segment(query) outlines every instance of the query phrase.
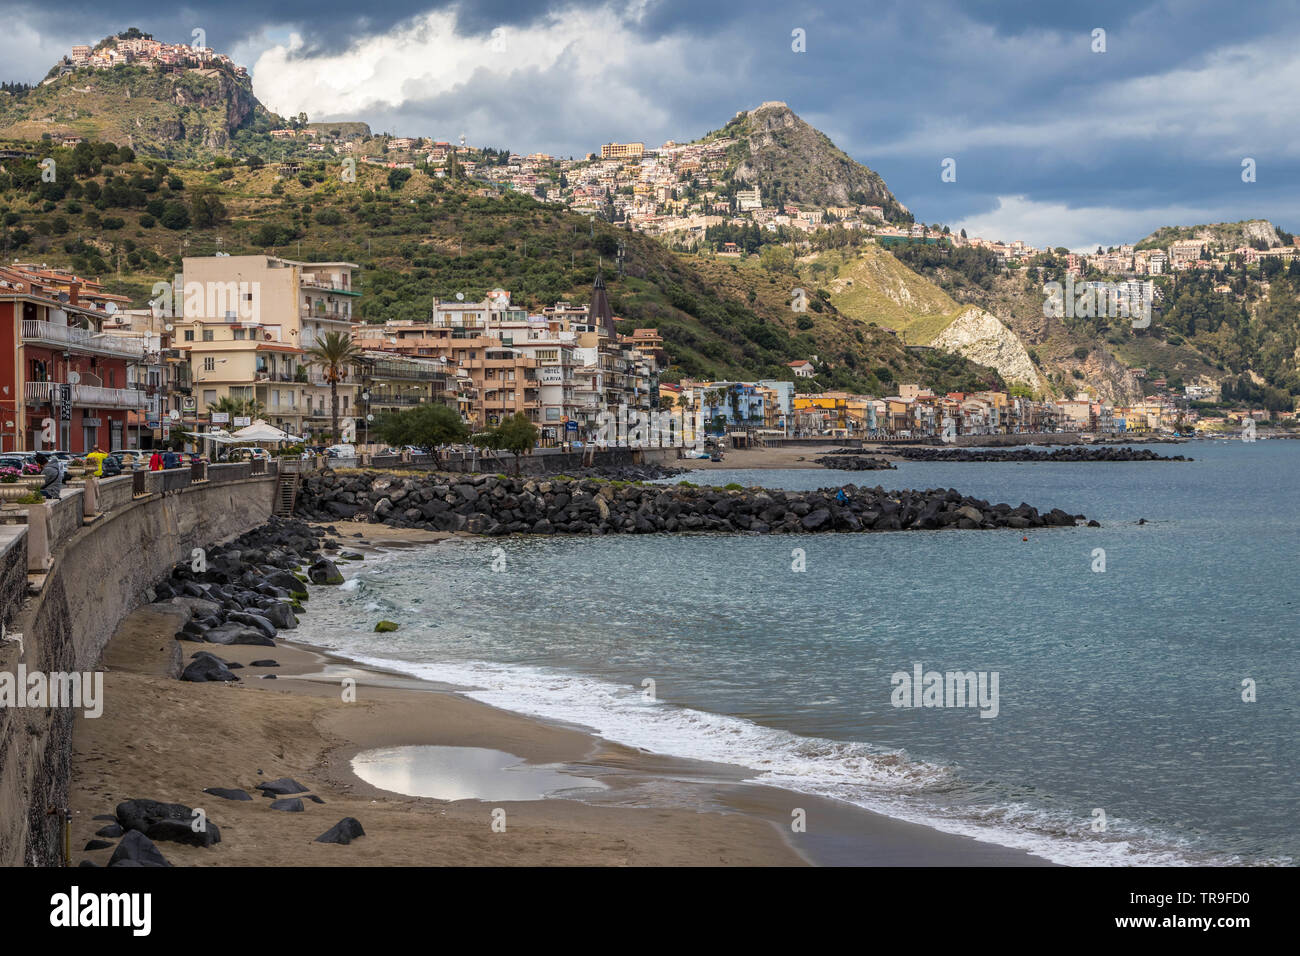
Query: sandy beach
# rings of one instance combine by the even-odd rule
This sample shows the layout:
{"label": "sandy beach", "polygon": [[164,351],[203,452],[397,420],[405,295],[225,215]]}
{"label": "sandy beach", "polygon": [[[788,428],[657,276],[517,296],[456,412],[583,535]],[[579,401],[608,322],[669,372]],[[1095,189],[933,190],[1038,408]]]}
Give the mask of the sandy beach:
{"label": "sandy beach", "polygon": [[[488,706],[443,686],[350,663],[281,638],[275,647],[202,645],[173,639],[180,618],[147,605],[126,618],[105,651],[105,712],[97,719],[76,718],[72,763],[73,859],[105,864],[113,849],[82,851],[121,800],[147,798],[202,808],[221,829],[222,842],[206,849],[163,842],[159,849],[175,865],[629,865],[638,866],[905,865],[1032,865],[1044,862],[1025,853],[908,824],[832,801],[742,782],[752,771],[647,753],[597,738],[580,728],[550,724]],[[377,789],[353,773],[352,758],[363,751],[408,745],[490,748],[601,781],[607,789],[563,797],[521,801],[440,800]],[[181,682],[168,675],[177,647],[185,660],[202,648],[244,665],[239,684]],[[343,522],[340,539],[363,549],[428,544],[446,535],[358,525],[364,539]],[[305,812],[274,812],[254,786],[281,777],[292,777],[325,802],[305,801]],[[361,821],[367,834],[346,846],[314,843],[314,839],[348,815]],[[207,787],[241,788],[253,795],[252,801],[229,801],[202,792]],[[807,832],[794,833],[790,824],[796,807],[807,815]],[[506,831],[493,831],[493,810],[505,810]],[[355,702],[345,701],[342,689],[346,678],[355,680]],[[263,658],[277,661],[275,669],[248,666]]]}
{"label": "sandy beach", "polygon": [[673,463],[682,468],[708,470],[758,469],[769,470],[774,469],[823,468],[812,459],[825,455],[834,448],[844,447],[848,444],[835,444],[822,443],[816,444],[743,449],[726,449],[722,462],[714,462],[708,459],[688,459]]}

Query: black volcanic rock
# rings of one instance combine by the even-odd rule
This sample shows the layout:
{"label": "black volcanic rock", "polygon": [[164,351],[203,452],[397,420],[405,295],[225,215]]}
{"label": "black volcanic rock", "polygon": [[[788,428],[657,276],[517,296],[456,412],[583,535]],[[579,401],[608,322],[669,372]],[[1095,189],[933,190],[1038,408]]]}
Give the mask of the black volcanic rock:
{"label": "black volcanic rock", "polygon": [[323,834],[316,838],[315,842],[341,844],[349,844],[353,839],[365,835],[361,824],[355,818],[345,817]]}

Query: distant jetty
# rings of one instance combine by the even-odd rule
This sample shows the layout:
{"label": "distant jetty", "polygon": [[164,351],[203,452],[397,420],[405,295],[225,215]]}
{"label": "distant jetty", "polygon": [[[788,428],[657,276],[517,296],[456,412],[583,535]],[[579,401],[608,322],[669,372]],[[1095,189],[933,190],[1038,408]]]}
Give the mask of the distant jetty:
{"label": "distant jetty", "polygon": [[392,526],[487,535],[534,534],[538,535],[709,532],[787,533],[1055,527],[1097,523],[1059,509],[1042,512],[1030,505],[994,504],[947,489],[890,491],[853,485],[803,492],[733,486],[703,487],[684,482],[674,485],[610,482],[562,477],[545,479],[483,475],[405,475],[373,472],[327,473],[307,478],[297,503],[297,517],[327,521],[343,519],[376,522]]}
{"label": "distant jetty", "polygon": [[844,451],[836,451],[830,455],[819,457],[813,460],[824,467],[837,470],[858,471],[881,470],[894,470],[896,466],[884,458],[877,458],[848,453]]}
{"label": "distant jetty", "polygon": [[[1022,448],[1004,449],[939,448],[935,447],[914,446],[882,448],[879,453],[910,461],[971,462],[1132,462],[1155,461],[1194,461],[1182,455],[1162,456],[1150,450],[1124,447],[1071,446],[1048,450]],[[851,456],[859,453],[851,449],[839,449],[830,454]]]}

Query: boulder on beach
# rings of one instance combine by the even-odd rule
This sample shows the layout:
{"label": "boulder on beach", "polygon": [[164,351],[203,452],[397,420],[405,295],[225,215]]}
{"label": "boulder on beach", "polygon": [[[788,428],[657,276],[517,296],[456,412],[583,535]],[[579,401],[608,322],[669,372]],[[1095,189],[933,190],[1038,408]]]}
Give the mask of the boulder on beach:
{"label": "boulder on beach", "polygon": [[83,848],[83,851],[92,851],[107,848],[114,845],[112,843],[104,840],[92,839],[87,842]]}
{"label": "boulder on beach", "polygon": [[225,645],[237,644],[263,646],[275,646],[274,640],[261,630],[238,623],[229,623],[208,629],[204,633],[205,640],[211,643]]}
{"label": "boulder on beach", "polygon": [[330,559],[322,557],[312,563],[308,570],[308,577],[311,583],[319,585],[336,585],[344,583],[344,577],[335,564]]}
{"label": "boulder on beach", "polygon": [[345,817],[323,834],[316,838],[315,842],[338,844],[349,844],[352,840],[365,834],[361,824],[355,818]]}
{"label": "boulder on beach", "polygon": [[126,834],[113,853],[107,865],[111,867],[167,867],[171,865],[148,837],[139,831],[131,830]]}
{"label": "boulder on beach", "polygon": [[260,631],[263,635],[269,638],[274,638],[277,630],[276,625],[263,615],[250,612],[231,611],[227,613],[227,621],[242,624]]}
{"label": "boulder on beach", "polygon": [[[118,821],[125,830],[139,832],[155,840],[166,840],[197,846],[207,847],[219,842],[221,838],[219,828],[205,817],[196,817],[194,810],[184,805],[137,798],[119,803],[116,809]],[[202,818],[202,827],[196,830],[193,825]]]}
{"label": "boulder on beach", "polygon": [[204,788],[203,792],[209,794],[219,797],[223,799],[238,801],[252,801],[251,797],[246,791],[237,788],[233,788],[211,787],[213,788]]}
{"label": "boulder on beach", "polygon": [[212,655],[203,655],[195,658],[187,665],[180,676],[180,680],[191,682],[226,682],[239,680],[238,676],[232,673],[226,664]]}
{"label": "boulder on beach", "polygon": [[303,802],[300,798],[294,797],[273,801],[270,806],[270,809],[287,812],[303,812],[305,808]]}
{"label": "boulder on beach", "polygon": [[397,623],[386,620],[380,620],[375,626],[374,631],[380,633],[390,632],[398,630],[399,626]]}
{"label": "boulder on beach", "polygon": [[297,627],[297,620],[294,614],[292,605],[286,601],[276,600],[262,609],[261,613],[278,629],[293,629]]}
{"label": "boulder on beach", "polygon": [[311,790],[291,778],[284,777],[264,783],[257,784],[255,788],[263,792],[263,796],[278,795],[289,795],[305,793]]}

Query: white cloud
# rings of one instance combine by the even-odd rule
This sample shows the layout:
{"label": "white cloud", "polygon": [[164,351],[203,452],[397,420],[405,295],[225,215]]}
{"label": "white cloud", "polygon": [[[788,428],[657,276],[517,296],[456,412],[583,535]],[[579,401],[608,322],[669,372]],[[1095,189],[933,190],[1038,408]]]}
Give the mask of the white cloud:
{"label": "white cloud", "polygon": [[304,111],[311,117],[439,124],[437,128],[393,129],[411,135],[446,135],[466,131],[472,143],[529,147],[573,141],[575,132],[608,137],[644,135],[674,127],[674,100],[657,95],[657,87],[678,82],[685,85],[708,75],[710,58],[698,40],[678,33],[648,40],[635,31],[646,4],[638,2],[616,10],[612,5],[593,9],[567,8],[551,12],[531,25],[500,27],[474,36],[461,31],[456,8],[423,14],[384,34],[362,38],[342,53],[303,56],[292,37],[263,51],[251,68],[257,95],[272,109],[285,115]]}
{"label": "white cloud", "polygon": [[965,229],[968,235],[1007,241],[1020,239],[1038,248],[1063,246],[1077,252],[1094,252],[1098,246],[1108,247],[1138,240],[1164,225],[1190,225],[1255,218],[1267,218],[1274,222],[1293,219],[1300,210],[1300,202],[1283,203],[1281,209],[1271,202],[1267,213],[1249,214],[1240,206],[1209,208],[1199,205],[1174,205],[1140,208],[1112,206],[1070,206],[1063,203],[1034,201],[1022,195],[999,196],[997,206],[990,211],[970,216],[952,225],[953,232]]}
{"label": "white cloud", "polygon": [[75,27],[68,33],[55,34],[48,31],[39,31],[28,24],[22,10],[14,10],[12,16],[7,16],[4,34],[0,42],[0,61],[3,65],[6,80],[17,80],[30,77],[32,82],[38,82],[61,57],[68,54],[72,45],[85,42],[84,38],[79,38]]}

